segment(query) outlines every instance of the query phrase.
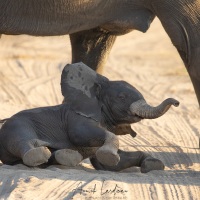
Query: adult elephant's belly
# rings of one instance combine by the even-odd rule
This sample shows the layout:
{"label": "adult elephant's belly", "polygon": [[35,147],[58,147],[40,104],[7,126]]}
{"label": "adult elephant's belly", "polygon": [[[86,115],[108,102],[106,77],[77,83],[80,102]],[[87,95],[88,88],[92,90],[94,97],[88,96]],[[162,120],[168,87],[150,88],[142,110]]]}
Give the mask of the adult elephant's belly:
{"label": "adult elephant's belly", "polygon": [[60,1],[56,1],[54,6],[54,1],[40,1],[40,3],[34,0],[24,1],[16,1],[12,0],[6,1],[1,0],[0,3],[0,34],[17,35],[21,34],[25,34],[37,36],[52,36],[69,34],[83,30],[94,28],[100,24],[101,19],[94,17],[91,13],[91,16],[86,16],[86,11],[80,6],[74,5],[73,1],[65,1],[67,2]]}
{"label": "adult elephant's belly", "polygon": [[101,27],[115,35],[122,35],[127,33],[133,30],[137,30],[142,32],[146,32],[149,28],[151,23],[153,20],[155,16],[153,13],[146,9],[140,9],[132,11],[134,10],[127,10],[127,13],[120,13],[117,15],[110,21],[102,25]]}
{"label": "adult elephant's belly", "polygon": [[87,29],[88,27],[84,22],[75,20],[77,21],[74,22],[70,21],[69,22],[70,16],[68,20],[64,21],[59,21],[59,19],[49,19],[29,18],[16,17],[13,19],[8,18],[5,20],[0,22],[0,32],[1,34],[12,35],[17,35],[24,34],[36,36],[53,36],[69,34],[78,31]]}

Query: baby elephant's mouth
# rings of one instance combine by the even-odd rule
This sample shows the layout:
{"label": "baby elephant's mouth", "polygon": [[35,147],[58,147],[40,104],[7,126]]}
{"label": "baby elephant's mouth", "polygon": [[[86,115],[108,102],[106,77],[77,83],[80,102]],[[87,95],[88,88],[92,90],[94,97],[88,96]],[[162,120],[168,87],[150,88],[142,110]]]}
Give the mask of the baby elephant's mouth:
{"label": "baby elephant's mouth", "polygon": [[139,122],[140,121],[144,119],[145,118],[138,116],[140,115],[135,114],[133,116],[132,114],[133,122],[134,123]]}
{"label": "baby elephant's mouth", "polygon": [[144,120],[144,118],[136,114],[134,115],[142,120],[143,118]]}
{"label": "baby elephant's mouth", "polygon": [[128,114],[128,118],[126,119],[128,119],[132,122],[130,123],[135,123],[140,121],[144,119],[144,118],[140,116],[135,113],[134,114],[130,112]]}

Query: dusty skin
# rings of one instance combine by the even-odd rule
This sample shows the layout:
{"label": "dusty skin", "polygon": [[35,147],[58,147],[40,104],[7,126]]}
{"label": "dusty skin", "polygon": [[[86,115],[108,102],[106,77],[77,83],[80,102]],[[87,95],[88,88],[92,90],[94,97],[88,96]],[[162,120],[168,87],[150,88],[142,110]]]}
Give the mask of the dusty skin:
{"label": "dusty skin", "polygon": [[[155,157],[162,160],[166,166],[165,171],[153,171],[142,175],[137,168],[132,168],[124,172],[117,173],[94,170],[87,161],[76,168],[67,168],[60,166],[52,166],[47,169],[29,168],[23,165],[10,166],[4,165],[0,166],[0,199],[78,199],[135,199],[139,200],[174,199],[182,200],[199,198],[200,174],[199,134],[200,128],[200,112],[191,82],[177,53],[157,19],[146,34],[135,32],[119,37],[111,52],[109,59],[103,72],[109,79],[116,80],[122,79],[132,84],[144,94],[146,100],[153,105],[157,105],[162,100],[170,96],[180,101],[179,109],[173,108],[163,117],[153,120],[145,120],[132,126],[138,135],[133,139],[129,136],[120,136],[120,146],[127,151],[140,150],[149,152]],[[41,106],[56,105],[63,100],[60,90],[60,73],[65,64],[70,62],[71,53],[66,41],[67,36],[38,38],[25,36],[3,36],[0,41],[0,118],[6,118],[21,110]]]}

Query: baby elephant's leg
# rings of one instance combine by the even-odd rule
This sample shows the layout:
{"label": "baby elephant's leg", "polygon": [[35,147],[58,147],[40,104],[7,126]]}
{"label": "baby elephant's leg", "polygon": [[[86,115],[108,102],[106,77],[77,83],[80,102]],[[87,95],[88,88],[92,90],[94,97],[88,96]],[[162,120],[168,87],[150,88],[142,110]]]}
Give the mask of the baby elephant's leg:
{"label": "baby elephant's leg", "polygon": [[90,122],[87,118],[87,121],[80,122],[69,134],[70,140],[72,144],[78,148],[91,147],[95,147],[99,150],[96,151],[96,156],[97,158],[102,164],[110,166],[116,165],[119,161],[119,156],[117,152],[118,151],[119,143],[117,137],[112,133],[107,131],[100,127],[96,125],[96,122],[93,126],[93,122],[91,123],[87,123]]}
{"label": "baby elephant's leg", "polygon": [[69,149],[60,149],[62,150],[58,150],[54,152],[55,159],[59,164],[71,167],[73,167],[79,164],[83,159],[83,157],[78,151]]}
{"label": "baby elephant's leg", "polygon": [[50,144],[46,142],[38,139],[37,135],[34,128],[29,124],[29,120],[22,120],[25,118],[19,118],[15,117],[17,118],[10,118],[4,125],[1,130],[1,132],[0,136],[1,140],[4,139],[4,143],[3,144],[4,150],[8,152],[7,155],[11,154],[10,159],[5,159],[3,160],[7,161],[12,164],[12,160],[21,161],[26,165],[31,166],[37,166],[44,163],[48,161],[48,160],[51,155],[51,153],[47,147]]}
{"label": "baby elephant's leg", "polygon": [[164,170],[164,166],[165,167],[162,161],[153,157],[149,155],[149,156],[146,157],[142,162],[140,166],[141,170],[142,173],[146,173],[153,170]]}
{"label": "baby elephant's leg", "polygon": [[13,143],[12,151],[16,156],[21,158],[24,164],[28,166],[38,166],[42,164],[47,162],[51,155],[51,153],[47,146],[50,144],[46,142],[38,139],[33,138],[31,134],[30,135],[26,134],[26,139],[25,136],[20,141]]}
{"label": "baby elephant's leg", "polygon": [[50,158],[51,154],[50,150],[47,147],[41,146],[42,147],[38,147],[34,148],[35,147],[30,148],[27,152],[22,155],[22,159],[24,164],[28,166],[38,166],[44,163],[47,163],[49,158]]}
{"label": "baby elephant's leg", "polygon": [[33,139],[29,138],[29,140],[21,141],[18,143],[18,147],[20,155],[24,164],[28,166],[38,166],[44,163],[47,163],[50,157],[51,157],[51,153],[47,146],[49,146],[49,143],[46,142],[38,139]]}
{"label": "baby elephant's leg", "polygon": [[163,170],[164,168],[164,164],[159,160],[144,152],[139,151],[133,152],[128,152],[120,150],[119,149],[118,153],[120,157],[120,162],[115,166],[109,166],[103,165],[94,157],[90,159],[91,162],[94,168],[98,170],[118,171],[120,171],[126,169],[130,167],[136,166],[137,167],[141,167],[141,171],[142,173],[146,173],[153,170]]}
{"label": "baby elephant's leg", "polygon": [[112,133],[108,131],[106,131],[106,134],[105,141],[102,147],[99,148],[96,152],[96,156],[99,161],[103,164],[109,166],[115,166],[119,162],[120,158],[117,152],[118,152],[119,144],[118,138]]}

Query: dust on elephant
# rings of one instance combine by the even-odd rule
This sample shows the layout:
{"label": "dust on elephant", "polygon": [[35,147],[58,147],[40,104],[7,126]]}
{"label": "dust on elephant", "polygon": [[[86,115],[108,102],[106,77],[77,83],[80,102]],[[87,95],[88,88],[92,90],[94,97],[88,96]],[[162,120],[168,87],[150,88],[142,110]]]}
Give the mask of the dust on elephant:
{"label": "dust on elephant", "polygon": [[159,18],[163,26],[179,53],[184,62],[194,87],[200,105],[200,14],[200,1],[198,0],[119,0],[112,0],[108,1],[100,0],[44,0],[46,1],[38,0],[0,0],[0,34],[27,34],[37,36],[46,36],[70,34],[72,50],[72,63],[83,62],[92,68],[96,70],[103,65],[113,45],[117,35],[121,35],[134,30],[138,30],[143,32],[147,31],[155,16]]}
{"label": "dust on elephant", "polygon": [[66,66],[63,70],[61,78],[61,88],[66,102],[60,105],[55,106],[38,108],[22,111],[9,118],[3,125],[0,131],[0,159],[3,163],[10,164],[21,162],[29,166],[37,166],[45,163],[52,164],[56,163],[69,166],[74,166],[78,164],[85,158],[90,158],[93,165],[96,169],[101,169],[114,171],[118,171],[133,166],[140,166],[142,172],[146,172],[157,169],[163,169],[164,165],[161,161],[144,152],[126,152],[119,149],[119,142],[116,135],[124,134],[123,125],[126,127],[132,123],[136,123],[143,119],[153,119],[161,116],[169,109],[171,105],[178,106],[179,102],[174,99],[167,99],[156,107],[152,107],[146,103],[141,93],[128,83],[123,81],[109,81],[107,78],[100,75],[82,63],[79,63]]}

